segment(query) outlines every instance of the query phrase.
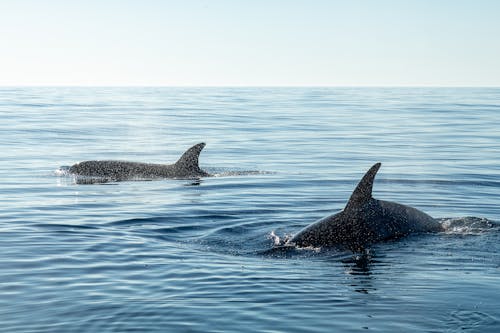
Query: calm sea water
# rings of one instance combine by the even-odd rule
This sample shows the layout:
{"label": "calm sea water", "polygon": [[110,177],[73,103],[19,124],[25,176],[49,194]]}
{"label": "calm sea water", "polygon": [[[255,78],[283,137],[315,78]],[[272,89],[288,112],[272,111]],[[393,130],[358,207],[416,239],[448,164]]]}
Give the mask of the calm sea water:
{"label": "calm sea water", "polygon": [[[500,332],[500,199],[500,89],[379,88],[0,88],[0,331],[11,332],[328,332],[336,331],[415,332]],[[264,252],[272,247],[271,233],[287,236],[318,219],[341,210],[360,177],[374,162],[383,162],[374,186],[374,197],[411,205],[451,225],[448,232],[415,236],[373,246],[367,258],[347,252],[302,250],[289,253]],[[208,143],[200,157],[201,167],[217,176],[194,181],[182,180],[137,181],[88,185],[77,185],[72,177],[55,173],[59,167],[90,159],[118,159],[172,164],[191,144]]]}

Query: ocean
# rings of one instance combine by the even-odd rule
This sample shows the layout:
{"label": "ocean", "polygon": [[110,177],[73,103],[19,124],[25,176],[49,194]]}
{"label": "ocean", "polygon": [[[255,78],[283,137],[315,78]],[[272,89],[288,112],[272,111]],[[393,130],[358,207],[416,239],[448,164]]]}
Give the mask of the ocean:
{"label": "ocean", "polygon": [[[457,332],[500,332],[500,88],[216,88],[2,87],[0,91],[0,331],[7,332]],[[371,246],[368,255],[323,248],[273,251],[273,234],[283,239],[319,219],[342,210],[359,179],[376,162],[383,163],[374,184],[373,197],[414,206],[450,226],[446,232],[416,235]],[[174,163],[186,149],[200,142],[207,143],[200,157],[200,167],[214,176],[197,179],[165,179],[83,184],[62,170],[78,161],[111,159],[156,163]]]}

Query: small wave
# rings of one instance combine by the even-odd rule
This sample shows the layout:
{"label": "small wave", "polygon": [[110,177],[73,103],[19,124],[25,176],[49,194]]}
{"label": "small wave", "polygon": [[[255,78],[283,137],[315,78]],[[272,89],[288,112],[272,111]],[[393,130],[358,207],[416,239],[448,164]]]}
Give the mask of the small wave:
{"label": "small wave", "polygon": [[469,217],[449,218],[442,218],[438,220],[442,225],[446,233],[451,234],[461,234],[465,235],[470,234],[478,234],[486,232],[497,226],[494,222],[485,218],[474,217],[468,216]]}
{"label": "small wave", "polygon": [[221,177],[242,176],[263,175],[276,174],[276,172],[267,171],[259,170],[252,170],[242,169],[231,167],[208,167],[203,169],[213,177]]}
{"label": "small wave", "polygon": [[275,174],[275,172],[266,171],[250,170],[248,170],[238,171],[232,170],[234,171],[223,171],[212,173],[211,174],[212,177],[222,177],[241,176],[264,175]]}
{"label": "small wave", "polygon": [[493,316],[487,313],[478,311],[464,310],[455,310],[450,314],[446,324],[451,330],[456,331],[466,331],[470,330],[479,331],[484,331],[480,328],[488,329],[486,328],[493,328],[499,321]]}
{"label": "small wave", "polygon": [[34,225],[36,227],[45,229],[58,230],[93,230],[98,228],[95,226],[90,225],[72,224],[52,223],[39,223]]}
{"label": "small wave", "polygon": [[467,186],[496,187],[494,188],[500,187],[500,182],[493,180],[453,180],[431,179],[408,179],[386,178],[382,178],[377,181],[383,183],[390,183],[401,184],[405,185],[408,184],[412,185],[425,184],[437,185],[452,186]]}
{"label": "small wave", "polygon": [[120,220],[112,221],[107,223],[108,226],[137,226],[135,225],[141,226],[147,224],[159,223],[164,222],[162,218],[156,217],[148,217],[144,218],[133,218]]}

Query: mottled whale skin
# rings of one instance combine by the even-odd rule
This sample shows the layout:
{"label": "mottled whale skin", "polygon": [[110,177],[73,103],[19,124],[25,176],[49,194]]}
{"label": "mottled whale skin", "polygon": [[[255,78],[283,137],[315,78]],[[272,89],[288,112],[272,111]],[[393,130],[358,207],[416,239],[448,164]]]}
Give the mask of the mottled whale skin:
{"label": "mottled whale skin", "polygon": [[132,162],[113,160],[94,160],[77,163],[70,167],[69,172],[76,175],[102,178],[114,181],[118,181],[138,179],[175,178],[189,178],[208,177],[208,173],[200,169],[198,161],[200,154],[206,143],[199,143],[187,150],[176,163],[168,165],[166,164],[159,164]]}
{"label": "mottled whale skin", "polygon": [[374,199],[372,193],[374,178],[382,163],[376,163],[367,172],[361,180],[352,194],[344,210],[338,213],[324,218],[308,226],[287,241],[286,245],[291,245],[299,247],[329,247],[338,246],[350,249],[355,252],[361,252],[368,246],[374,243],[403,237],[413,233],[436,232],[444,230],[442,225],[430,216],[423,212],[408,206],[392,202]]}

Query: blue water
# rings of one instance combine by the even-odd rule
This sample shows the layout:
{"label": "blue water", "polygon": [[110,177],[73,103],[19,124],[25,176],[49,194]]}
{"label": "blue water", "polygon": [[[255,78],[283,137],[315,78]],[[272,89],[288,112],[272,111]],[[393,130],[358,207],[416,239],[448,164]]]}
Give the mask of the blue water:
{"label": "blue water", "polygon": [[[500,89],[390,88],[0,88],[0,331],[9,332],[356,332],[361,331],[390,332],[496,332],[500,331],[500,166]],[[448,225],[447,232],[414,236],[373,246],[368,256],[330,250],[304,250],[289,252],[265,252],[273,246],[272,232],[281,237],[289,236],[317,219],[341,210],[362,174],[375,162],[383,162],[374,186],[374,197],[415,206]],[[199,180],[136,181],[88,185],[77,184],[72,176],[56,173],[59,167],[90,159],[117,159],[172,164],[188,147],[199,142],[208,143],[200,157],[201,167],[216,176]]]}

